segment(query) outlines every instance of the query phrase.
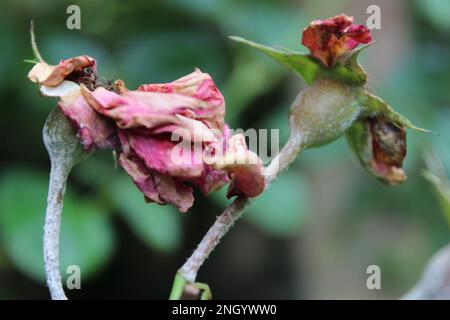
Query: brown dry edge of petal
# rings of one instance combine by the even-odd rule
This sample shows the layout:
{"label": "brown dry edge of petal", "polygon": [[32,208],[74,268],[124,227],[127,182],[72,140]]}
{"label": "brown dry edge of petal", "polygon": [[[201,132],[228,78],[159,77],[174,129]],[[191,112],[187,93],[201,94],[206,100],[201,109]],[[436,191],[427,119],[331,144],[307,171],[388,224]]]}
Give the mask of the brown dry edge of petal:
{"label": "brown dry edge of petal", "polygon": [[391,122],[385,117],[368,119],[372,142],[372,150],[374,159],[372,166],[382,180],[387,183],[395,185],[404,182],[407,178],[402,168],[404,159],[407,151],[406,146],[406,130],[403,128]]}

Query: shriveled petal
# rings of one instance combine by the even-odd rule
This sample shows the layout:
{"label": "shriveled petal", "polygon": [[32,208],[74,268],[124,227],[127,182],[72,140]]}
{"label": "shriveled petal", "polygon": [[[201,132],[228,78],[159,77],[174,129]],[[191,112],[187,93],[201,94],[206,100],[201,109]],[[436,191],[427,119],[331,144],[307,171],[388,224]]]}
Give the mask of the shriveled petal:
{"label": "shriveled petal", "polygon": [[407,179],[402,167],[404,159],[406,155],[406,130],[400,127],[384,118],[375,118],[370,120],[370,125],[373,153],[373,159],[372,166],[382,179],[391,184],[399,184]]}
{"label": "shriveled petal", "polygon": [[115,127],[114,123],[109,119],[105,118],[94,111],[86,101],[79,90],[76,90],[62,96],[58,103],[59,106],[65,115],[73,125],[76,131],[81,143],[86,150],[90,150],[94,147],[99,148],[117,148],[118,144]]}
{"label": "shriveled petal", "polygon": [[346,53],[354,49],[360,44],[366,44],[371,42],[372,38],[369,30],[363,25],[352,25],[348,30],[339,40],[333,48],[333,54],[335,58],[337,58]]}
{"label": "shriveled petal", "polygon": [[48,65],[47,63],[43,62],[38,63],[32,68],[28,74],[28,78],[32,81],[49,87],[53,87],[58,85],[69,75],[74,72],[83,70],[84,68],[91,67],[95,69],[95,60],[88,56],[84,55],[65,60],[61,60],[59,64],[55,66]]}
{"label": "shriveled petal", "polygon": [[210,75],[202,72],[198,68],[194,72],[181,78],[169,83],[157,84],[145,84],[140,86],[137,90],[149,92],[176,93],[197,98],[217,106],[222,106],[224,103],[224,98],[216,86]]}
{"label": "shriveled petal", "polygon": [[407,178],[402,167],[404,159],[406,155],[406,133],[405,129],[381,116],[363,119],[357,122],[351,127],[347,133],[348,141],[363,165],[373,174],[384,182],[394,185],[404,182]]}
{"label": "shriveled petal", "polygon": [[206,195],[221,188],[226,184],[230,182],[230,180],[228,176],[228,172],[221,170],[216,169],[212,166],[206,165],[205,166],[203,173],[200,177],[191,179],[190,180],[195,186],[199,188],[204,195]]}
{"label": "shriveled petal", "polygon": [[128,91],[120,95],[100,87],[92,92],[82,87],[83,94],[93,108],[98,112],[106,116],[115,120],[118,126],[123,129],[133,129],[141,127],[162,132],[161,126],[167,130],[179,128],[183,128],[191,133],[192,140],[198,140],[202,138],[209,140],[213,139],[213,135],[205,124],[205,115],[198,116],[195,112],[200,112],[211,107],[207,102],[194,98],[176,93],[167,94],[159,92]]}
{"label": "shriveled petal", "polygon": [[126,130],[119,130],[119,135],[122,145],[128,144],[131,150],[145,163],[146,167],[159,173],[176,177],[182,177],[186,178],[199,177],[203,174],[204,165],[201,158],[201,154],[196,158],[189,145],[189,149],[177,148],[177,142],[170,141],[170,137],[163,135],[144,135],[134,132]]}
{"label": "shriveled petal", "polygon": [[264,168],[261,159],[253,152],[247,148],[244,135],[238,133],[227,140],[227,148],[223,157],[217,157],[213,163],[214,168],[224,170],[228,172],[232,181],[228,191],[228,198],[239,194],[243,194],[248,197],[254,197],[262,193],[265,187]]}
{"label": "shriveled petal", "polygon": [[206,107],[200,108],[189,108],[195,113],[196,117],[200,118],[207,123],[210,128],[215,128],[222,129],[224,124],[225,105],[224,98],[218,89],[210,75],[202,72],[198,68],[194,72],[170,83],[158,84],[147,84],[141,85],[138,89],[139,91],[152,92],[167,93],[165,94],[177,93],[184,96],[191,97],[206,102]]}
{"label": "shriveled petal", "polygon": [[29,72],[27,77],[28,77],[30,81],[37,83],[41,83],[45,81],[55,69],[55,66],[52,66],[44,62],[40,62],[40,63],[35,64],[31,70]]}
{"label": "shriveled petal", "polygon": [[42,95],[49,97],[61,97],[70,93],[74,91],[80,91],[80,86],[76,83],[71,81],[63,80],[58,86],[50,87],[44,86],[44,85],[40,87],[40,91]]}
{"label": "shriveled petal", "polygon": [[302,44],[310,50],[312,56],[319,60],[323,64],[328,67],[333,66],[339,57],[351,50],[362,43],[370,43],[372,40],[370,32],[364,25],[352,25],[353,21],[353,17],[349,17],[345,15],[340,15],[324,20],[314,20],[308,27],[304,29],[302,36]]}
{"label": "shriveled petal", "polygon": [[353,24],[354,18],[355,17],[344,15],[346,14],[341,14],[324,20],[316,20],[312,21],[310,25],[316,27],[325,27],[329,29],[333,29],[337,32],[344,32],[346,28],[347,28]]}
{"label": "shriveled petal", "polygon": [[172,204],[178,208],[182,212],[186,212],[194,203],[193,190],[182,182],[172,177],[163,175],[146,167],[139,158],[130,154],[126,155],[122,153],[119,158],[119,162],[124,169],[131,177],[136,186],[143,192],[148,202],[155,202],[159,204]]}

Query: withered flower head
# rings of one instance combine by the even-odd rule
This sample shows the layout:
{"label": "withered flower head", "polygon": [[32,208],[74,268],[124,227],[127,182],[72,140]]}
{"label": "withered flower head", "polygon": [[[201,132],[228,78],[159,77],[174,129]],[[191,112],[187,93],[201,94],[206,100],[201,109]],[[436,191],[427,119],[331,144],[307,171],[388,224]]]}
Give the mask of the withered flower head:
{"label": "withered flower head", "polygon": [[325,20],[314,20],[309,26],[304,29],[302,36],[302,44],[310,50],[312,56],[319,60],[325,67],[332,67],[341,56],[357,47],[360,44],[366,44],[371,42],[372,38],[369,30],[363,25],[353,25],[353,18],[342,14]]}
{"label": "withered flower head", "polygon": [[392,122],[383,116],[375,116],[360,120],[354,124],[352,128],[348,131],[347,136],[351,146],[362,163],[368,170],[382,181],[392,185],[396,185],[405,181],[407,177],[402,168],[404,159],[406,155],[406,130],[400,125]]}
{"label": "withered flower head", "polygon": [[[94,148],[114,148],[119,154],[119,163],[132,178],[137,187],[143,192],[147,201],[162,204],[170,203],[176,206],[180,211],[185,212],[193,205],[193,186],[197,187],[205,194],[218,189],[228,182],[232,182],[230,195],[243,194],[253,198],[264,190],[263,168],[261,160],[246,147],[245,139],[238,149],[233,148],[232,143],[237,138],[232,137],[224,120],[225,112],[225,101],[210,75],[197,69],[192,73],[170,83],[141,85],[137,90],[128,90],[122,81],[116,81],[114,86],[106,85],[97,79],[95,65],[95,60],[86,55],[61,61],[56,67],[43,62],[36,64],[29,73],[29,80],[41,84],[41,92],[45,95],[59,98],[58,105],[72,124],[83,147],[88,151]],[[204,161],[204,152],[217,148],[216,156],[220,157],[220,151],[228,156],[233,151],[243,153],[237,157],[245,157],[252,155],[257,158],[253,163],[236,166],[219,166]],[[174,138],[174,134],[182,137],[189,148],[195,145],[201,148],[195,149],[180,161],[176,161],[179,144]]]}

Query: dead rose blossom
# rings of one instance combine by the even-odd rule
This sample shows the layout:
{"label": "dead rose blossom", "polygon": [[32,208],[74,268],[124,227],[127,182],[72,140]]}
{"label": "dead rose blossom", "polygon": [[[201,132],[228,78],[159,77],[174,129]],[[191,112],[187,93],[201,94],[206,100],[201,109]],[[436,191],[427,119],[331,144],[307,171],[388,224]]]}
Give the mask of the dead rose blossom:
{"label": "dead rose blossom", "polygon": [[[58,105],[74,127],[82,145],[87,150],[98,148],[114,148],[119,154],[119,163],[131,177],[136,185],[144,194],[147,201],[162,204],[171,203],[184,213],[193,205],[193,186],[197,187],[205,194],[216,190],[231,181],[228,196],[243,195],[254,198],[264,190],[263,163],[252,151],[248,150],[243,137],[230,135],[229,129],[224,120],[225,112],[224,98],[209,75],[197,69],[191,74],[169,83],[141,85],[137,90],[127,90],[120,80],[112,87],[104,86],[96,77],[95,60],[87,56],[81,56],[61,61],[57,66],[51,66],[43,62],[36,64],[28,74],[29,80],[41,84],[41,92],[45,95],[59,97]],[[201,144],[201,159],[209,159],[210,161],[194,161],[193,157],[187,156],[188,161],[174,161],[173,155],[179,143],[173,139],[173,134],[183,132],[182,137],[189,144]],[[233,158],[241,161],[237,164],[225,162]],[[236,148],[236,141],[241,141]]]}
{"label": "dead rose blossom", "polygon": [[311,22],[309,26],[304,29],[302,36],[302,44],[310,50],[312,56],[319,60],[325,67],[330,67],[334,65],[339,57],[352,50],[360,44],[366,44],[371,42],[372,38],[369,30],[363,25],[353,25],[353,17],[342,14],[325,20],[315,20]]}

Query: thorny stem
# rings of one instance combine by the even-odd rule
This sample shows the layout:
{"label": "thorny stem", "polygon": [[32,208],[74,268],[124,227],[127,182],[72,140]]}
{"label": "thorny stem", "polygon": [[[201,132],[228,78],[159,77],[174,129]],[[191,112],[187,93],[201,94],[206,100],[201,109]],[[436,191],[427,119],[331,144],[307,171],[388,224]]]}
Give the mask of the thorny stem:
{"label": "thorny stem", "polygon": [[[232,226],[241,216],[250,203],[249,197],[240,196],[233,201],[216,220],[199,244],[193,253],[177,273],[189,283],[194,283],[196,279],[198,271],[204,262],[215,248],[219,242]],[[297,156],[304,148],[303,140],[301,136],[297,131],[293,131],[288,141],[281,151],[271,162],[265,169],[266,190],[272,182],[295,160]]]}

